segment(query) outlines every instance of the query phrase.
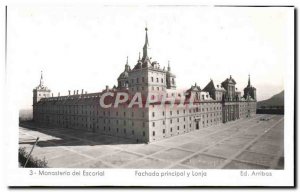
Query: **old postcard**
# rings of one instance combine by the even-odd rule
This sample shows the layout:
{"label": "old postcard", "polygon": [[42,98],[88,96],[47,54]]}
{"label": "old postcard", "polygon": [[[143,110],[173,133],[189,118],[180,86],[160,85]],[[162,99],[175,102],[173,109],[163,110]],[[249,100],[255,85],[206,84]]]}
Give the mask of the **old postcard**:
{"label": "old postcard", "polygon": [[7,168],[9,186],[282,186],[294,187],[294,20],[295,8],[291,6],[243,6],[148,4],[102,4],[84,6],[78,5],[7,5],[6,10],[7,58],[5,92],[6,107],[11,110],[5,114],[6,131],[8,135],[10,161]]}

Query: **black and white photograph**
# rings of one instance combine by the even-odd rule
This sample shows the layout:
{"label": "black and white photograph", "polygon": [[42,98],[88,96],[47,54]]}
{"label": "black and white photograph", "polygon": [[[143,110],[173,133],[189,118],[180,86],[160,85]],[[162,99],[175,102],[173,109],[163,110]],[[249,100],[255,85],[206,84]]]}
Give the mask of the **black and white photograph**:
{"label": "black and white photograph", "polygon": [[11,159],[7,168],[11,171],[9,179],[10,186],[200,186],[294,186],[294,26],[295,8],[291,6],[270,6],[162,5],[90,5],[14,5],[6,6],[6,26],[5,103],[10,112],[4,115],[9,142]]}

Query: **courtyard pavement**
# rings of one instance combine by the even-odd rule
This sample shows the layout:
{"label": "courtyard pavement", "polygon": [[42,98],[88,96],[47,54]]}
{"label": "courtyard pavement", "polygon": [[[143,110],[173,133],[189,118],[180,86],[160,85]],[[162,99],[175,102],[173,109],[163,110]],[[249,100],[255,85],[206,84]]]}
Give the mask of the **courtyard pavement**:
{"label": "courtyard pavement", "polygon": [[[40,137],[39,141],[32,154],[33,158],[44,159],[48,162],[48,167],[57,168],[153,168],[196,169],[284,169],[284,144],[283,140],[284,130],[284,115],[256,115],[254,118],[243,119],[198,130],[188,133],[148,144],[138,144],[126,139],[69,129],[37,128],[31,128],[19,127],[19,147],[25,147],[27,151],[30,151],[37,137]],[[270,120],[261,120],[265,118]]]}

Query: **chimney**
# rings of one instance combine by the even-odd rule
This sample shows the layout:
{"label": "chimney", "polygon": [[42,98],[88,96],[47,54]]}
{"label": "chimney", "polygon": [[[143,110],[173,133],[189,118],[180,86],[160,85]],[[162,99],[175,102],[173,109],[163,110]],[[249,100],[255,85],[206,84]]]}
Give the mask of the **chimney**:
{"label": "chimney", "polygon": [[79,92],[79,91],[78,89],[77,92],[77,96]]}
{"label": "chimney", "polygon": [[71,92],[72,91],[68,90],[70,96],[71,93]]}
{"label": "chimney", "polygon": [[87,94],[87,91],[85,91],[85,94]]}
{"label": "chimney", "polygon": [[84,94],[84,90],[82,88],[82,94],[81,92],[82,96]]}
{"label": "chimney", "polygon": [[74,89],[73,95],[75,95],[76,91]]}
{"label": "chimney", "polygon": [[106,86],[106,91],[110,90],[109,89],[109,86],[107,84]]}
{"label": "chimney", "polygon": [[53,94],[52,92],[52,96],[53,98]]}
{"label": "chimney", "polygon": [[60,92],[58,92],[58,97],[60,97]]}

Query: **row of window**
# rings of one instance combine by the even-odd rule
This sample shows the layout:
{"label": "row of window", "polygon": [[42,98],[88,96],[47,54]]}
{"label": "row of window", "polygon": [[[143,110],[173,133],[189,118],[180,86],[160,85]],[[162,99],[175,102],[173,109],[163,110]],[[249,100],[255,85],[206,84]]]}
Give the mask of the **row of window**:
{"label": "row of window", "polygon": [[[166,88],[162,87],[157,86],[156,89],[158,91],[165,91],[165,89]],[[136,86],[136,90],[135,90],[133,86],[131,89],[131,91],[136,91],[140,91],[140,87],[138,86]],[[154,91],[155,89],[154,85],[153,87],[152,85],[151,90]],[[145,90],[143,85],[141,88],[142,92],[143,91]]]}
{"label": "row of window", "polygon": [[[109,131],[110,132],[111,131],[111,127],[109,126],[107,130],[105,126],[103,128],[104,131]],[[124,134],[127,134],[127,129],[124,128],[123,131]],[[135,131],[133,130],[131,130],[131,134],[134,135],[135,135]],[[145,131],[144,132],[143,130],[142,135],[144,138],[146,134],[145,135]],[[119,128],[118,129],[117,127],[116,132],[119,133]]]}
{"label": "row of window", "polygon": [[[164,83],[164,79],[162,77],[160,80],[161,83]],[[145,79],[143,76],[142,78],[142,83],[146,82],[145,81]],[[136,81],[136,83],[139,83],[139,79],[140,80],[137,76]],[[131,83],[133,86],[134,82],[134,79],[131,79]],[[154,77],[151,77],[151,82],[154,82]],[[159,78],[156,78],[156,82],[159,83]]]}
{"label": "row of window", "polygon": [[[199,108],[196,108],[192,110],[191,109],[187,110],[190,112],[188,113],[192,113],[193,110],[193,113],[198,112],[199,112]],[[173,111],[169,111],[171,117],[173,115]],[[155,112],[152,112],[152,117],[155,117]],[[177,115],[181,114],[180,113],[179,109],[178,111],[177,109]],[[184,108],[183,113],[184,114],[186,114],[186,110]],[[165,116],[165,112],[163,110],[162,115]],[[202,108],[202,112],[204,112],[204,108]],[[216,109],[216,108],[215,106],[214,109]],[[217,107],[218,110],[219,108],[219,107]],[[208,112],[208,107],[207,110]],[[221,106],[220,108],[221,109]],[[221,112],[220,113],[221,115]]]}
{"label": "row of window", "polygon": [[[214,117],[218,115],[217,113],[209,115],[212,117],[214,116]],[[173,119],[172,119],[169,120],[171,125],[173,123]],[[155,127],[155,122],[152,122],[152,126]],[[177,122],[180,122],[180,120],[181,119],[177,118]],[[165,125],[165,120],[162,121],[163,125]],[[185,116],[183,119],[184,123],[186,120]],[[192,117],[189,117],[189,120],[192,120]],[[205,115],[204,115],[201,117],[205,118]],[[209,117],[208,113],[207,116],[208,117]],[[221,115],[221,113],[218,114]],[[220,118],[219,118],[220,120],[222,119]]]}
{"label": "row of window", "polygon": [[[214,120],[214,122],[221,121],[221,118],[217,118],[215,119],[210,121],[212,124]],[[165,134],[166,133],[166,129],[162,129],[162,133]],[[171,134],[173,132],[173,128],[171,126],[170,130]],[[152,136],[155,136],[155,131],[152,131]],[[177,130],[179,131],[180,130],[180,126],[177,126]],[[186,125],[183,125],[183,129],[186,129]],[[205,123],[205,121],[202,121],[203,126]],[[189,124],[190,129],[192,126],[192,124]],[[206,122],[209,123],[208,119]]]}

